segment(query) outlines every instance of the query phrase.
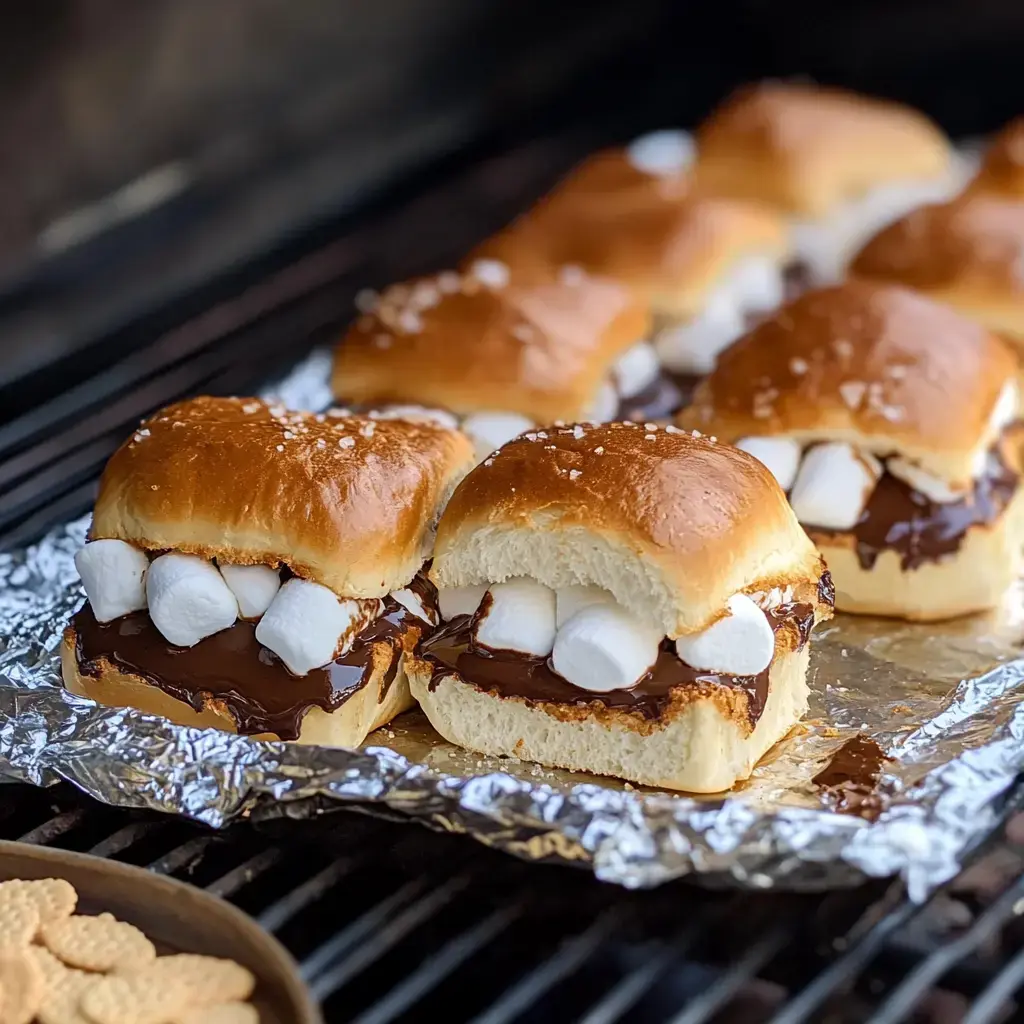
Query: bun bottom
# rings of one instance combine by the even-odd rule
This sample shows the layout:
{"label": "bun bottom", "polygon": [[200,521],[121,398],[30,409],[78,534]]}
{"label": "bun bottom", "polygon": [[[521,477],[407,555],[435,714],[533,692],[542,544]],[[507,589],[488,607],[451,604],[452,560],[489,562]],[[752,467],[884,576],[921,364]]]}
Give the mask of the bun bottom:
{"label": "bun bottom", "polygon": [[431,690],[431,664],[418,659],[407,664],[412,693],[437,731],[449,742],[483,754],[512,756],[549,766],[611,776],[650,786],[697,793],[719,793],[748,777],[762,756],[796,724],[807,710],[808,689],[806,679],[810,647],[798,651],[779,655],[770,669],[768,699],[755,728],[725,715],[713,699],[698,697],[653,725],[638,730],[635,717],[626,712],[603,713],[569,721],[555,713],[559,706],[488,693],[454,675],[447,675]]}
{"label": "bun bottom", "polygon": [[971,527],[957,552],[936,561],[925,563],[914,569],[902,570],[899,554],[892,550],[882,551],[870,570],[861,566],[855,550],[853,537],[810,533],[811,537],[827,563],[835,585],[835,608],[850,613],[893,617],[922,622],[945,620],[998,607],[1006,591],[1017,577],[1021,566],[1021,549],[1024,542],[1024,488],[1019,488],[1003,514],[989,525]]}
{"label": "bun bottom", "polygon": [[[62,675],[66,690],[108,706],[136,708],[141,711],[163,717],[179,725],[237,733],[236,722],[225,708],[212,702],[200,712],[168,694],[139,675],[124,672],[103,658],[100,662],[101,671],[98,676],[82,674],[79,669],[73,629],[69,628],[65,633],[61,651]],[[370,733],[414,706],[404,666],[400,666],[382,701],[378,699],[384,671],[378,671],[338,709],[329,713],[316,706],[311,707],[302,720],[299,737],[293,741],[301,744],[346,747],[358,747]],[[271,732],[248,736],[257,740],[279,740],[278,736]]]}

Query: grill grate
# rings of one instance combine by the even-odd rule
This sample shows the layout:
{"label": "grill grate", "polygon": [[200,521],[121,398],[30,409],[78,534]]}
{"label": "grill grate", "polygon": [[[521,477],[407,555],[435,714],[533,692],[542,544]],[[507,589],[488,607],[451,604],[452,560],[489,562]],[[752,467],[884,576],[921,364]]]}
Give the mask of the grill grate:
{"label": "grill grate", "polygon": [[429,836],[410,826],[351,815],[331,815],[292,831],[274,823],[261,832],[243,824],[218,835],[183,821],[105,808],[65,787],[43,793],[28,786],[8,785],[0,823],[0,837],[107,856],[188,881],[243,908],[289,948],[329,1021],[385,1024],[433,1019],[491,1024],[542,1022],[695,1024],[712,1020],[835,1021],[948,1020],[941,1012],[958,1006],[973,1024],[1021,1014],[1015,998],[1024,983],[1024,961],[1018,917],[1024,909],[1024,882],[1018,869],[1024,847],[1011,841],[982,856],[968,874],[920,908],[905,903],[896,887],[880,884],[824,895],[709,893],[678,882],[652,892],[628,893],[603,885],[582,872],[525,864],[452,836]]}

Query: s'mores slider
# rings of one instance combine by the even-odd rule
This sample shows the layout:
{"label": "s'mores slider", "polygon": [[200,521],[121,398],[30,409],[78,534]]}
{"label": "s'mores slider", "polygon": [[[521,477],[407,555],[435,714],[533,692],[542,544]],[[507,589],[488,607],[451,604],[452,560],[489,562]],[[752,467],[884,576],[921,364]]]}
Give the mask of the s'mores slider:
{"label": "s'mores slider", "polygon": [[886,228],[869,241],[851,263],[851,273],[863,278],[907,285],[955,308],[1009,339],[1024,353],[1024,203],[1003,196],[973,192],[950,202],[921,207]]}
{"label": "s'mores slider", "polygon": [[352,746],[411,705],[403,661],[414,643],[437,622],[436,593],[422,573],[444,501],[472,463],[472,445],[458,432],[429,425],[295,412],[257,400],[202,397],[168,407],[149,418],[111,458],[102,477],[88,541],[75,558],[89,600],[66,628],[61,657],[66,688],[103,704],[135,707],[182,724],[305,743]]}
{"label": "s'mores slider", "polygon": [[753,454],[769,467],[789,497],[794,512],[826,558],[835,580],[838,609],[932,621],[995,607],[1020,565],[1024,504],[1020,486],[1019,441],[1014,427],[1020,410],[1013,353],[999,338],[948,308],[904,288],[852,280],[844,285],[812,292],[794,301],[727,350],[679,419],[681,426],[706,431]]}
{"label": "s'mores slider", "polygon": [[331,387],[340,402],[379,410],[378,415],[440,415],[475,439],[480,459],[519,433],[558,420],[621,418],[625,410],[639,404],[651,415],[667,416],[674,406],[664,399],[657,360],[645,339],[648,328],[648,315],[621,283],[591,276],[576,266],[517,280],[500,260],[478,260],[461,273],[452,271],[389,288],[382,295],[361,299],[364,312],[339,343],[335,357]]}
{"label": "s'mores slider", "polygon": [[[652,341],[661,364],[686,398],[697,380],[711,369],[718,352],[784,299],[789,248],[784,222],[773,212],[749,203],[693,195],[688,178],[640,171],[626,148],[600,152],[582,163],[565,181],[512,225],[482,244],[474,256],[501,261],[520,274],[536,267],[581,267],[592,273],[624,282],[642,301],[652,316]],[[631,418],[649,418],[653,413],[645,412]]]}
{"label": "s'mores slider", "polygon": [[840,279],[851,254],[874,232],[916,206],[949,198],[963,187],[966,172],[943,133],[925,115],[896,103],[872,99],[842,90],[795,83],[767,82],[743,88],[724,101],[698,129],[694,184],[703,192],[765,202],[791,218],[794,247],[813,281],[826,284]]}
{"label": "s'mores slider", "polygon": [[995,137],[985,153],[978,173],[970,185],[970,192],[989,194],[1013,200],[1024,200],[1024,117],[1019,117],[1010,122]]}
{"label": "s'mores slider", "polygon": [[832,615],[832,589],[826,566],[797,522],[772,474],[746,453],[669,427],[620,423],[555,427],[512,441],[474,470],[455,492],[440,523],[431,572],[444,625],[415,652],[408,669],[414,695],[435,728],[452,743],[491,755],[511,755],[553,766],[615,776],[635,782],[696,792],[719,792],[748,776],[760,757],[794,726],[807,709],[808,640],[815,623]]}

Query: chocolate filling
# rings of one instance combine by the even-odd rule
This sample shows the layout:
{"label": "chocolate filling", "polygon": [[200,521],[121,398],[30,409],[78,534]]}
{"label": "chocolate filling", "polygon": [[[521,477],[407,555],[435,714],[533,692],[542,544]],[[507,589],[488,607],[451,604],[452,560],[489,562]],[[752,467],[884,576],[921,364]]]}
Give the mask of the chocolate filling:
{"label": "chocolate filling", "polygon": [[812,288],[814,284],[810,266],[804,261],[798,259],[787,263],[783,270],[784,301],[789,301],[801,295]]}
{"label": "chocolate filling", "polygon": [[[685,393],[680,389],[675,375],[663,371],[648,386],[628,399],[621,399],[616,415],[616,420],[629,420],[640,422],[668,417],[680,409],[689,399],[689,393]],[[694,377],[694,384],[701,378]]]}
{"label": "chocolate filling", "polygon": [[[79,671],[84,675],[99,676],[101,657],[127,673],[137,675],[200,713],[212,699],[226,705],[242,735],[272,733],[284,740],[297,740],[305,714],[313,705],[332,713],[369,682],[373,668],[372,644],[385,642],[392,647],[391,663],[380,684],[378,702],[386,696],[397,673],[405,634],[413,627],[426,634],[432,627],[387,596],[383,614],[359,633],[346,653],[328,665],[301,676],[293,675],[275,654],[255,640],[256,623],[242,620],[186,649],[167,643],[145,611],[135,612],[108,623],[98,623],[88,602],[73,619]],[[437,609],[436,589],[421,573],[409,585],[426,607]]]}
{"label": "chocolate filling", "polygon": [[829,762],[811,781],[821,790],[822,801],[838,812],[856,815],[871,821],[877,818],[883,808],[883,794],[879,785],[883,765],[890,760],[875,741],[860,734],[846,741],[833,755]]}
{"label": "chocolate filling", "polygon": [[[492,650],[475,644],[471,632],[472,616],[459,616],[444,625],[421,645],[421,650],[433,667],[430,689],[434,691],[444,677],[454,673],[477,688],[506,697],[519,697],[531,702],[545,702],[584,706],[594,703],[635,712],[648,719],[657,719],[671,702],[673,690],[678,687],[730,686],[747,693],[749,719],[752,726],[756,724],[764,710],[769,688],[769,668],[754,676],[733,676],[694,669],[678,658],[673,641],[663,640],[655,665],[630,689],[597,693],[574,686],[554,671],[548,658]],[[809,604],[790,603],[765,613],[776,633],[783,629],[794,630],[797,648],[807,644],[814,621],[814,608]]]}
{"label": "chocolate filling", "polygon": [[937,503],[887,472],[883,473],[858,521],[850,531],[835,531],[805,523],[807,531],[834,538],[852,533],[860,566],[870,571],[882,550],[890,549],[899,553],[902,570],[912,570],[929,561],[935,561],[958,550],[969,528],[994,522],[1008,505],[1019,485],[1019,474],[1007,465],[998,450],[994,449],[988,453],[984,470],[975,482],[973,491],[958,502]]}

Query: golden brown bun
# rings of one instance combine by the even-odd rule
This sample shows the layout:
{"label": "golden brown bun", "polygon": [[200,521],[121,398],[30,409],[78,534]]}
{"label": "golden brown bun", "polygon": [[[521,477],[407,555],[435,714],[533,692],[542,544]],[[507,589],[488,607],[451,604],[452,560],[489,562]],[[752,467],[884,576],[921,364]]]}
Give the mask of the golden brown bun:
{"label": "golden brown bun", "polygon": [[472,256],[502,260],[520,274],[536,268],[572,265],[628,283],[657,316],[675,319],[689,318],[702,310],[708,293],[735,264],[749,256],[765,256],[781,260],[790,252],[787,231],[781,219],[770,210],[753,204],[689,194],[684,178],[664,178],[645,175],[631,167],[623,151],[615,150],[593,156],[546,198],[508,228],[486,241]]}
{"label": "golden brown bun", "polygon": [[90,537],[123,539],[150,551],[173,549],[239,564],[281,564],[348,597],[379,597],[407,584],[429,554],[433,525],[449,493],[475,460],[471,443],[459,433],[427,425],[295,412],[254,399],[202,397],[167,407],[150,418],[111,458],[101,480]]}
{"label": "golden brown bun", "polygon": [[1019,117],[1010,122],[995,138],[986,153],[980,171],[970,187],[971,192],[989,193],[1016,200],[1024,199],[1024,117]]}
{"label": "golden brown bun", "polygon": [[791,302],[722,353],[712,374],[697,388],[692,405],[679,414],[678,422],[730,442],[751,436],[788,435],[802,441],[842,440],[879,455],[901,453],[935,475],[961,485],[973,479],[976,456],[990,447],[1001,428],[990,420],[1003,389],[1015,376],[1015,360],[1008,346],[981,326],[906,288],[855,280],[840,286],[813,291]]}
{"label": "golden brown bun", "polygon": [[549,272],[522,282],[516,276],[504,287],[486,287],[471,272],[460,275],[461,289],[444,295],[433,278],[391,288],[382,296],[375,312],[361,318],[346,334],[336,352],[332,381],[333,390],[340,400],[363,404],[408,403],[445,408],[459,414],[491,410],[514,411],[540,423],[586,417],[615,358],[645,336],[650,328],[647,312],[620,283],[581,274]]}
{"label": "golden brown bun", "polygon": [[[62,674],[65,687],[71,692],[107,706],[136,708],[147,714],[158,715],[180,725],[237,733],[237,724],[227,708],[212,698],[202,712],[196,712],[190,705],[176,699],[142,677],[122,670],[105,659],[100,659],[100,676],[81,674],[77,661],[74,628],[67,626],[61,649]],[[380,701],[381,683],[389,669],[393,655],[390,645],[382,644],[378,655],[375,651],[375,668],[369,680],[335,711],[328,712],[317,706],[311,707],[302,721],[297,743],[330,746],[355,747],[362,743],[367,735],[414,705],[404,667],[400,666],[394,679]],[[277,740],[276,734],[250,735],[253,740]]]}
{"label": "golden brown bun", "polygon": [[435,689],[430,689],[431,665],[425,661],[412,659],[407,667],[412,693],[436,730],[450,742],[489,755],[512,756],[552,766],[618,777],[647,785],[700,793],[721,792],[748,777],[760,758],[795,725],[807,710],[808,687],[806,681],[809,647],[777,656],[770,669],[768,699],[755,727],[751,728],[744,693],[734,688],[719,686],[677,688],[668,707],[654,720],[596,702],[572,705],[526,700],[485,691],[451,674],[441,679]]}
{"label": "golden brown bun", "polygon": [[1002,514],[990,523],[970,527],[957,551],[937,561],[926,562],[910,570],[902,570],[898,551],[882,550],[871,569],[863,569],[857,556],[853,537],[849,535],[820,535],[812,531],[812,536],[827,561],[834,580],[837,610],[855,613],[899,617],[916,621],[938,621],[997,607],[1020,572],[1022,545],[1024,541],[1024,490],[1020,487]]}
{"label": "golden brown bun", "polygon": [[958,308],[990,328],[1011,335],[1020,344],[1024,344],[1024,276],[1021,272],[1021,254],[1024,250],[1024,204],[993,195],[971,193],[949,203],[921,207],[883,230],[866,244],[851,264],[851,273],[861,277],[905,284]]}
{"label": "golden brown bun", "polygon": [[949,168],[952,150],[940,130],[924,115],[910,108],[836,89],[792,83],[766,82],[738,90],[713,112],[697,132],[697,161],[694,171],[696,188],[709,193],[763,201],[795,215],[814,218],[823,216],[836,205],[879,185],[903,179],[940,178]]}
{"label": "golden brown bun", "polygon": [[825,566],[793,514],[775,479],[757,460],[738,450],[653,425],[585,425],[536,431],[511,442],[469,474],[453,495],[439,526],[431,578],[444,588],[530,576],[553,588],[580,583],[602,586],[638,618],[660,626],[670,638],[700,630],[722,616],[729,598],[738,591],[764,591],[792,585],[796,600],[816,605],[822,619],[832,612],[818,600],[818,582]]}

